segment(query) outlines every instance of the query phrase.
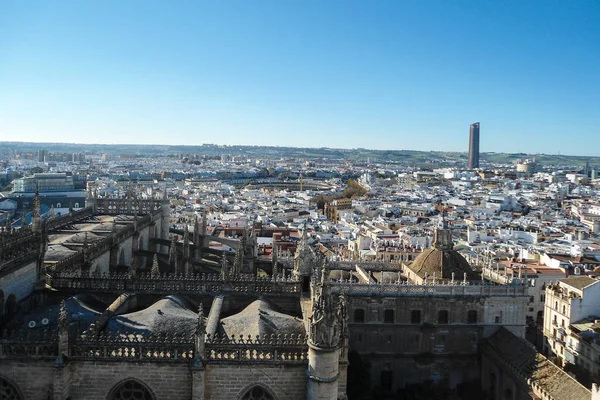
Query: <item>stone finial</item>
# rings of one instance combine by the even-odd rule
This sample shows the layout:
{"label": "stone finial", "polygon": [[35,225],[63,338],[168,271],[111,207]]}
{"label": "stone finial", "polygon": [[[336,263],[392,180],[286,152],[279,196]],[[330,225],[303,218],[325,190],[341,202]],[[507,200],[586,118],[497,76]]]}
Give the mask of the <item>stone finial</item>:
{"label": "stone finial", "polygon": [[152,278],[160,277],[160,272],[158,258],[157,254],[155,252],[153,259],[153,263],[150,274]]}
{"label": "stone finial", "polygon": [[235,255],[232,273],[234,275],[238,275],[242,273],[243,265],[243,247],[242,247],[236,251]]}
{"label": "stone finial", "polygon": [[194,357],[193,368],[198,369],[204,369],[203,361],[205,357],[206,326],[204,316],[204,312],[202,303],[200,301],[198,312],[198,319],[196,327],[194,336],[195,340],[195,353]]}
{"label": "stone finial", "polygon": [[171,244],[169,250],[169,267],[173,270],[170,272],[176,272],[178,266],[177,265],[177,240],[176,235],[173,235],[171,242]]}
{"label": "stone finial", "polygon": [[68,328],[68,314],[67,309],[66,300],[63,299],[60,304],[60,308],[58,322],[59,330],[67,330]]}
{"label": "stone finial", "polygon": [[272,254],[272,277],[276,278],[279,272],[278,269],[278,247],[276,243],[273,243]]}
{"label": "stone finial", "polygon": [[186,223],[184,228],[184,232],[183,239],[185,245],[188,245],[189,243],[189,231],[187,223]]}
{"label": "stone finial", "polygon": [[337,312],[338,322],[340,324],[342,337],[347,337],[348,335],[347,325],[348,321],[347,306],[347,301],[346,297],[344,293],[339,296],[338,303],[338,308]]}
{"label": "stone finial", "polygon": [[221,279],[223,280],[227,280],[229,276],[228,269],[227,261],[226,256],[224,251],[222,255],[221,266]]}

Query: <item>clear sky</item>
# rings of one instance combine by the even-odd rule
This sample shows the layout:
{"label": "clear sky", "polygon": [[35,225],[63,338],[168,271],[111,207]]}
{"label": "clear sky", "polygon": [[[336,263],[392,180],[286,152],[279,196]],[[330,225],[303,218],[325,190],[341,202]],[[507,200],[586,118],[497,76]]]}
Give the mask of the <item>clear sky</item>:
{"label": "clear sky", "polygon": [[116,0],[38,1],[0,0],[0,140],[96,143],[201,144],[251,144],[288,146],[467,151],[469,124],[481,121],[481,151],[600,155],[600,0],[416,0],[366,1],[336,0],[152,1]]}

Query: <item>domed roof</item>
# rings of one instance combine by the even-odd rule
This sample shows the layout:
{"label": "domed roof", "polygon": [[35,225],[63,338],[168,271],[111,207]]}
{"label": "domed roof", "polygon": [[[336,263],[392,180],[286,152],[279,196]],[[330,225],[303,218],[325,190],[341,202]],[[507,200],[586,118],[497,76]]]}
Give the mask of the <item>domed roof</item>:
{"label": "domed roof", "polygon": [[415,274],[424,279],[427,275],[431,280],[435,275],[437,279],[452,280],[452,273],[455,273],[454,279],[461,280],[466,272],[468,279],[477,279],[467,260],[461,254],[454,250],[444,250],[437,248],[429,248],[420,254],[409,267]]}
{"label": "domed roof", "polygon": [[190,309],[190,306],[184,298],[176,295],[170,295],[163,298],[146,308],[138,311],[112,317],[107,324],[107,329],[114,332],[129,333],[154,333],[163,334],[167,333],[174,334],[174,333],[191,335],[195,330],[198,319],[198,314]]}
{"label": "domed roof", "polygon": [[269,303],[262,298],[251,303],[243,310],[236,314],[221,320],[221,325],[222,331],[230,337],[234,334],[237,338],[241,335],[246,336],[250,335],[253,337],[257,336],[270,335],[275,333],[284,334],[300,334],[304,335],[306,333],[303,322],[300,318],[296,318],[290,315],[275,311]]}

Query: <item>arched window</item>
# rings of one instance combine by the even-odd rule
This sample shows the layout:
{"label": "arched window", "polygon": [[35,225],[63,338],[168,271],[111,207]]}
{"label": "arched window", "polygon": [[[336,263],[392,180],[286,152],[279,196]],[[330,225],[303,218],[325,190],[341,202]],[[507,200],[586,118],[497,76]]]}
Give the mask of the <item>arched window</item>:
{"label": "arched window", "polygon": [[420,324],[421,322],[421,311],[419,310],[411,310],[411,324]]}
{"label": "arched window", "polygon": [[80,204],[77,202],[76,202],[73,207],[76,208],[80,208]]}
{"label": "arched window", "polygon": [[260,386],[255,386],[251,388],[241,397],[241,400],[274,400],[274,398],[267,390]]}
{"label": "arched window", "polygon": [[4,378],[0,377],[0,399],[5,400],[22,400],[23,398],[18,388],[12,383]]}
{"label": "arched window", "polygon": [[109,400],[155,400],[155,398],[146,385],[136,380],[130,379],[120,383],[114,387],[109,396]]}
{"label": "arched window", "polygon": [[449,316],[448,310],[440,310],[438,313],[438,324],[448,324],[448,320],[449,320],[448,316]]}
{"label": "arched window", "polygon": [[355,309],[354,312],[354,322],[359,323],[363,323],[365,320],[365,310],[363,309]]}
{"label": "arched window", "polygon": [[62,206],[60,202],[59,201],[56,205],[56,208],[62,208]]}
{"label": "arched window", "polygon": [[468,323],[472,324],[477,323],[477,311],[475,310],[469,310],[467,314],[467,323]]}

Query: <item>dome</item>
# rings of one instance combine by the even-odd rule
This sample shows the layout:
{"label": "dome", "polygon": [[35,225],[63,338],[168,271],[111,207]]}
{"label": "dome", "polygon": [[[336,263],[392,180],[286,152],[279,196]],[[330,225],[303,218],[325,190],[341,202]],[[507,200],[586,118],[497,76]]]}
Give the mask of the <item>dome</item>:
{"label": "dome", "polygon": [[437,279],[441,279],[448,280],[452,279],[452,272],[456,275],[453,277],[457,280],[462,280],[465,272],[468,279],[476,279],[475,274],[466,259],[455,250],[444,250],[437,248],[430,248],[421,253],[408,268],[424,280],[426,276],[432,280],[434,273]]}
{"label": "dome", "polygon": [[249,335],[253,337],[274,334],[292,334],[297,335],[306,333],[303,322],[301,319],[275,311],[269,303],[264,299],[260,299],[253,302],[240,312],[234,315],[225,318],[221,320],[221,329],[230,338],[234,334],[237,338],[241,335],[245,336]]}
{"label": "dome", "polygon": [[138,311],[112,317],[107,324],[107,329],[114,332],[129,333],[154,333],[163,334],[167,333],[172,334],[176,333],[190,335],[194,333],[198,318],[198,314],[190,309],[190,306],[184,298],[175,295],[171,295],[163,298],[146,308]]}

